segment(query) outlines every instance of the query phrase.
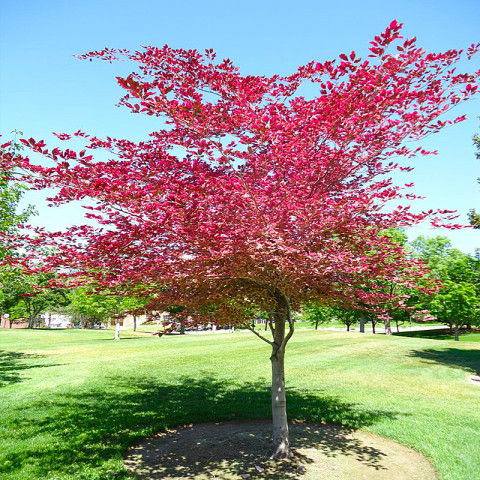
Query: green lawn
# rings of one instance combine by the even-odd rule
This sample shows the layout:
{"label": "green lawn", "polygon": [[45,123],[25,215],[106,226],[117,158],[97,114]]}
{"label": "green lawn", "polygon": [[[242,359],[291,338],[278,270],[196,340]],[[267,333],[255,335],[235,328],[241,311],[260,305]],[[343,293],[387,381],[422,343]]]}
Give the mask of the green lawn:
{"label": "green lawn", "polygon": [[[160,429],[182,424],[243,418],[267,418],[270,406],[268,346],[248,333],[155,337],[140,334],[115,342],[112,331],[52,331],[0,330],[0,387],[0,479],[5,480],[99,480],[132,478],[123,470],[122,456],[127,446]],[[314,422],[333,422],[367,430],[392,439],[417,450],[429,458],[443,480],[472,480],[480,477],[480,387],[467,382],[467,375],[480,372],[480,344],[472,342],[457,343],[418,338],[324,331],[299,331],[294,336],[287,351],[287,374],[289,413],[291,419],[303,419]]]}

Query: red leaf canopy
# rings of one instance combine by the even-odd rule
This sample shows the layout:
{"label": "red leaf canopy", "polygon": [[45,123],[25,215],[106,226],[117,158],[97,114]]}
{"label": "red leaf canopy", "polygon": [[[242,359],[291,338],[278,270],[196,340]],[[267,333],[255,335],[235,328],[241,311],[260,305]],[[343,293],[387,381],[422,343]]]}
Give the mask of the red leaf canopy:
{"label": "red leaf canopy", "polygon": [[[96,203],[89,215],[99,220],[100,227],[78,226],[65,232],[49,233],[39,230],[34,240],[28,233],[16,241],[52,246],[56,253],[42,256],[43,269],[61,269],[64,283],[88,282],[122,292],[153,295],[152,309],[177,303],[221,321],[244,322],[255,311],[271,308],[276,291],[287,297],[294,306],[306,301],[340,301],[352,304],[375,304],[382,297],[386,281],[416,285],[424,274],[424,267],[411,259],[383,233],[386,229],[413,225],[428,219],[436,225],[452,220],[451,212],[412,213],[404,201],[415,198],[407,185],[396,185],[391,178],[395,170],[409,170],[408,159],[430,153],[405,141],[418,140],[464,118],[440,120],[441,115],[478,92],[479,74],[459,74],[454,67],[464,52],[427,53],[412,39],[403,41],[396,21],[371,43],[368,61],[352,52],[333,61],[308,63],[289,76],[243,76],[230,60],[217,61],[213,52],[149,47],[134,53],[109,49],[80,56],[113,61],[122,57],[137,64],[137,71],[117,81],[126,93],[119,103],[135,112],[163,118],[163,128],[152,133],[149,141],[140,142],[111,138],[102,140],[79,131],[73,135],[59,134],[61,140],[80,139],[86,145],[83,151],[47,149],[43,141],[25,140],[25,145],[54,162],[46,168],[25,156],[2,155],[4,168],[23,169],[23,179],[36,189],[55,187],[59,192],[52,200],[53,205],[80,199],[93,199]],[[98,148],[109,151],[111,160],[97,161],[93,155]],[[34,252],[23,264],[37,266]],[[468,59],[479,49],[474,44],[467,52]]]}

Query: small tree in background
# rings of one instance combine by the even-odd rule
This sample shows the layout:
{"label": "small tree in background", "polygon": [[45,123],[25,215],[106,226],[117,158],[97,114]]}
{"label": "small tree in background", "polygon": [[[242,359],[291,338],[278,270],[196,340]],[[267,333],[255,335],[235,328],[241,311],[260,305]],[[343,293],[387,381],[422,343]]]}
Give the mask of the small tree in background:
{"label": "small tree in background", "polygon": [[355,325],[359,318],[359,312],[354,309],[350,308],[334,307],[332,312],[334,317],[346,326],[346,330],[349,331],[352,325]]}
{"label": "small tree in background", "polygon": [[[475,211],[477,210],[474,209],[470,210],[468,216],[469,216],[470,224],[475,228],[480,228],[480,214]],[[476,135],[473,138],[473,142],[476,148],[477,148],[476,156],[480,161],[480,136]],[[476,180],[480,185],[480,178]]]}
{"label": "small tree in background", "polygon": [[331,308],[323,305],[319,305],[311,303],[308,303],[302,306],[301,310],[306,320],[312,324],[317,331],[319,325],[323,324],[328,323],[332,320],[333,314]]}
{"label": "small tree in background", "polygon": [[480,307],[480,300],[476,294],[474,285],[465,282],[455,283],[447,281],[441,291],[436,294],[431,304],[431,313],[437,317],[437,319],[448,325],[451,331],[453,330],[455,337],[455,341],[458,341],[461,328],[467,324],[477,323]]}
{"label": "small tree in background", "polygon": [[123,319],[129,314],[134,314],[134,331],[136,328],[136,323],[135,319],[139,311],[143,311],[146,305],[146,301],[132,297],[128,297],[116,295],[106,292],[101,293],[92,289],[82,288],[76,288],[69,295],[70,304],[68,310],[74,319],[81,324],[84,328],[97,323],[102,323],[107,324],[115,319],[115,339],[120,339],[120,325]]}

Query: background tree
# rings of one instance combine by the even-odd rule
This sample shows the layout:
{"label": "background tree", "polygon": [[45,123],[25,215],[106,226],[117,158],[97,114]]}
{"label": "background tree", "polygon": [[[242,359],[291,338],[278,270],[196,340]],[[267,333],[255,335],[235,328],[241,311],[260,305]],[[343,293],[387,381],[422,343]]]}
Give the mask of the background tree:
{"label": "background tree", "polygon": [[316,304],[310,302],[302,306],[302,313],[307,321],[314,325],[316,331],[319,325],[323,324],[328,323],[332,320],[333,314],[331,308],[324,305],[320,305]]}
{"label": "background tree", "polygon": [[[0,173],[0,232],[8,234],[14,233],[19,225],[24,223],[31,215],[36,213],[35,208],[30,205],[19,211],[19,205],[21,200],[27,189],[26,185],[14,181],[13,177],[15,173],[15,169],[8,167],[4,167]],[[0,146],[0,152],[15,157],[24,147],[17,141],[17,135],[23,135],[23,133],[18,131],[13,131],[15,136],[13,141],[6,145]],[[2,259],[5,253],[3,245],[0,251]]]}
{"label": "background tree", "polygon": [[[9,249],[4,241],[5,235],[14,235],[18,230],[18,226],[26,222],[30,216],[37,212],[31,204],[22,210],[18,209],[20,202],[27,189],[26,185],[14,181],[15,168],[5,167],[0,173],[0,260],[4,259],[7,254],[16,254]],[[14,321],[28,315],[23,295],[29,293],[29,278],[24,276],[20,269],[0,265],[0,314],[9,316],[10,328]],[[24,148],[17,140],[17,135],[24,135],[18,131],[13,131],[14,137],[13,141],[0,147],[0,151],[13,157]]]}
{"label": "background tree", "polygon": [[420,295],[415,298],[417,307],[427,309],[441,321],[448,325],[451,329],[455,329],[455,335],[457,340],[461,327],[465,325],[469,327],[478,322],[478,317],[475,312],[480,306],[480,260],[453,248],[448,238],[439,236],[432,238],[426,238],[422,236],[411,242],[415,255],[427,262],[431,270],[431,276],[438,279],[442,285],[439,291],[432,296],[424,296]]}
{"label": "background tree", "polygon": [[134,328],[136,328],[135,318],[139,311],[145,307],[146,301],[132,297],[115,295],[109,293],[108,291],[100,293],[91,289],[79,287],[70,292],[69,296],[70,304],[67,312],[73,317],[75,323],[79,323],[84,328],[94,325],[98,323],[108,324],[115,319],[115,339],[120,339],[120,325],[123,318],[130,314],[134,314]]}
{"label": "background tree", "polygon": [[450,329],[454,331],[455,341],[459,340],[460,329],[467,324],[477,323],[480,310],[480,300],[477,296],[473,285],[465,282],[455,283],[447,281],[444,287],[434,298],[431,303],[430,308],[431,312],[441,321],[449,325]]}
{"label": "background tree", "polygon": [[69,294],[70,303],[68,311],[76,324],[80,324],[82,328],[87,328],[98,323],[108,324],[112,319],[120,310],[121,298],[112,296],[96,294],[91,290],[86,288],[79,288],[72,290]]}
{"label": "background tree", "polygon": [[[406,141],[421,139],[465,118],[439,119],[444,112],[476,94],[480,75],[455,72],[455,63],[478,52],[478,44],[466,50],[427,54],[413,39],[401,40],[399,24],[395,21],[371,43],[368,60],[352,52],[332,61],[308,63],[289,76],[243,76],[230,60],[217,61],[213,52],[149,47],[137,52],[106,49],[81,56],[85,59],[99,58],[109,61],[125,58],[139,65],[137,70],[117,82],[127,91],[120,103],[134,112],[164,118],[164,124],[145,141],[91,137],[79,130],[73,137],[85,143],[85,150],[47,148],[45,142],[28,139],[24,144],[53,163],[52,167],[38,164],[26,156],[1,155],[3,164],[25,169],[25,179],[37,188],[59,187],[54,204],[88,198],[96,202],[89,215],[100,223],[98,227],[84,225],[54,234],[43,232],[10,240],[13,246],[43,242],[56,248],[55,253],[42,260],[46,269],[58,268],[67,284],[96,283],[123,295],[142,285],[144,296],[155,298],[150,307],[156,311],[179,304],[210,322],[243,325],[271,346],[273,434],[276,458],[290,456],[284,374],[285,347],[295,331],[292,311],[309,302],[339,301],[350,306],[378,304],[385,296],[385,284],[401,275],[406,285],[413,288],[426,273],[422,263],[408,257],[400,246],[381,233],[390,228],[406,227],[429,219],[435,226],[454,219],[448,211],[413,213],[400,202],[415,198],[406,185],[395,185],[392,172],[411,169],[407,159],[431,153]],[[250,324],[257,311],[268,311],[270,335],[263,335]],[[33,252],[24,268],[37,271],[38,256]],[[109,152],[110,160],[95,159],[92,154],[101,147]],[[58,137],[67,142],[72,136],[60,133]],[[310,88],[308,99],[300,93]]]}
{"label": "background tree", "polygon": [[[480,228],[480,214],[475,211],[477,210],[473,209],[471,210],[470,210],[468,215],[471,225],[475,228]],[[480,136],[476,135],[473,138],[473,142],[477,149],[476,155],[477,159],[479,159],[480,161]],[[478,181],[479,184],[480,182],[480,178],[476,180]]]}
{"label": "background tree", "polygon": [[332,312],[334,316],[334,318],[338,320],[346,326],[346,330],[349,331],[352,325],[355,325],[359,318],[359,311],[351,308],[334,307]]}
{"label": "background tree", "polygon": [[26,293],[25,276],[19,269],[4,266],[0,268],[0,314],[3,316],[8,316],[10,329],[15,321],[15,320],[27,318],[28,316],[23,301],[22,295]]}
{"label": "background tree", "polygon": [[127,314],[132,315],[133,319],[133,330],[136,331],[137,329],[137,319],[139,315],[145,314],[147,304],[148,304],[147,300],[133,297],[123,297],[122,302],[122,307]]}
{"label": "background tree", "polygon": [[68,305],[69,301],[65,289],[53,287],[49,286],[50,281],[55,277],[51,274],[40,273],[35,275],[27,275],[23,274],[20,278],[20,285],[21,291],[17,309],[23,307],[28,319],[28,328],[31,329],[38,325],[40,315],[48,310]]}

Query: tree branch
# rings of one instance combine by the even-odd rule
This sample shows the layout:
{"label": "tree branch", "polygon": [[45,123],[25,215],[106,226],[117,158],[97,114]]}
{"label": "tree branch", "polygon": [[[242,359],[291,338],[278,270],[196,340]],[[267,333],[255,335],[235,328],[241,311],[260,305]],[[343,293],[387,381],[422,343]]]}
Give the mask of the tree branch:
{"label": "tree branch", "polygon": [[262,335],[250,325],[246,324],[242,325],[249,330],[262,340],[267,343],[271,346],[273,347],[274,343],[266,338]]}

